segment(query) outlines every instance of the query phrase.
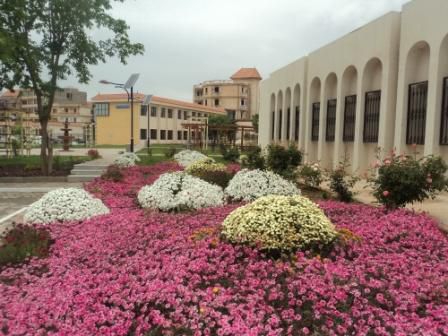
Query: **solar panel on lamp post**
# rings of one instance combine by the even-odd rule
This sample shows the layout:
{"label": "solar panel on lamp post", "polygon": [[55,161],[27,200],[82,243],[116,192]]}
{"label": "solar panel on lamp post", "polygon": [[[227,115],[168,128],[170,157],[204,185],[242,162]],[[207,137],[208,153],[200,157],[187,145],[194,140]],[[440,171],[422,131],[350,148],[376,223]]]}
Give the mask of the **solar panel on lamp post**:
{"label": "solar panel on lamp post", "polygon": [[116,83],[105,80],[101,80],[100,82],[101,84],[110,85],[115,85],[115,87],[124,89],[126,91],[128,98],[128,103],[130,100],[131,104],[131,131],[130,148],[130,152],[134,152],[134,91],[133,93],[134,86],[137,81],[139,77],[139,74],[132,74],[129,78],[124,84],[120,83]]}

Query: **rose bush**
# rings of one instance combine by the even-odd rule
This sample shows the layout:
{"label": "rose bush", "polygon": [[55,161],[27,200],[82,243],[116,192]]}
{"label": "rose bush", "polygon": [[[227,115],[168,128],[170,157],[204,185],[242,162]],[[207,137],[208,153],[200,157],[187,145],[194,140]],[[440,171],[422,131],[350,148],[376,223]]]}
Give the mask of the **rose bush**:
{"label": "rose bush", "polygon": [[308,249],[319,245],[328,246],[338,237],[334,226],[319,207],[307,198],[300,196],[265,196],[252,203],[237,209],[229,215],[223,223],[222,233],[230,242],[247,244],[251,246],[259,247],[263,250],[282,250],[291,251],[297,249]]}
{"label": "rose bush", "polygon": [[55,222],[74,221],[78,221],[101,215],[108,214],[109,210],[102,202],[102,201],[93,197],[87,192],[85,190],[73,188],[65,188],[52,191],[49,192],[36,202],[30,205],[24,216],[25,223],[40,223],[47,224]]}
{"label": "rose bush", "polygon": [[183,150],[173,156],[175,161],[183,167],[186,168],[192,164],[198,161],[205,160],[203,159],[207,159],[214,160],[210,158],[209,158],[205,155],[199,152],[190,150]]}
{"label": "rose bush", "polygon": [[235,201],[252,201],[258,198],[269,195],[282,195],[286,196],[291,195],[296,195],[300,194],[300,190],[292,183],[284,179],[280,176],[274,173],[268,171],[254,170],[250,170],[244,169],[237,173],[229,183],[228,187],[225,190],[225,195]]}
{"label": "rose bush", "polygon": [[195,210],[207,207],[223,206],[224,202],[224,194],[221,188],[189,175],[183,172],[177,172],[164,174],[151,185],[146,186],[141,189],[138,194],[138,200],[140,205],[144,208],[157,209],[161,211],[174,211]]}

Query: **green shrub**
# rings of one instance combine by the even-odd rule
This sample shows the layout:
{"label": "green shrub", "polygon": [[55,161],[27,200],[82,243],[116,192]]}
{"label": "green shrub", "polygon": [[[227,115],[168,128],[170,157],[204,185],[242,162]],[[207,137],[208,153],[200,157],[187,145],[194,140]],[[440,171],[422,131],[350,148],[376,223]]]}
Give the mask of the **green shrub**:
{"label": "green shrub", "polygon": [[240,156],[239,150],[235,147],[228,148],[228,147],[222,144],[221,143],[220,148],[221,156],[222,154],[224,160],[230,162],[237,162]]}
{"label": "green shrub", "polygon": [[103,173],[101,177],[101,179],[115,182],[119,182],[123,180],[124,178],[124,176],[122,172],[120,167],[116,165],[112,165],[107,168],[106,172]]}
{"label": "green shrub", "polygon": [[222,233],[225,238],[234,243],[240,243],[259,248],[262,250],[293,251],[297,249],[314,250],[330,245],[338,236],[336,229],[320,208],[310,200],[301,196],[265,196],[250,204],[237,209],[226,218],[222,225]]}
{"label": "green shrub", "polygon": [[287,148],[277,145],[273,144],[268,147],[268,153],[266,163],[268,169],[286,178],[293,179],[297,176],[295,174],[297,169],[297,168],[301,163],[303,155],[297,148],[294,144],[290,144]]}
{"label": "green shrub", "polygon": [[315,163],[311,164],[305,164],[299,169],[298,173],[299,181],[305,185],[307,187],[312,189],[316,189],[320,186],[323,181],[324,178],[323,173],[318,163]]}
{"label": "green shrub", "polygon": [[164,153],[165,157],[169,159],[172,159],[177,152],[178,152],[177,148],[173,147],[170,147],[166,149],[165,148]]}
{"label": "green shrub", "polygon": [[0,245],[0,269],[8,265],[13,265],[23,263],[27,258],[34,257],[43,258],[48,256],[50,245],[53,243],[49,232],[42,228],[35,228],[31,226],[17,225],[10,230],[2,237]]}
{"label": "green shrub", "polygon": [[358,177],[351,175],[347,173],[348,164],[348,160],[346,157],[343,162],[340,163],[338,167],[329,173],[330,188],[337,196],[338,200],[344,202],[349,203],[353,201],[354,192],[352,190],[355,184],[359,181]]}
{"label": "green shrub", "polygon": [[447,165],[440,156],[428,156],[418,159],[414,156],[404,155],[398,156],[392,153],[392,155],[381,162],[377,163],[378,172],[370,180],[374,190],[373,194],[381,204],[385,205],[389,209],[394,209],[406,206],[406,204],[417,202],[421,202],[429,198],[434,198],[438,193],[448,189],[448,181],[445,175],[448,169]]}
{"label": "green shrub", "polygon": [[263,170],[266,168],[265,159],[262,154],[262,150],[261,148],[257,146],[249,149],[246,155],[240,157],[240,160],[243,168],[251,169],[254,170],[256,169]]}
{"label": "green shrub", "polygon": [[219,186],[223,188],[226,188],[229,182],[233,177],[231,173],[227,171],[227,169],[225,165],[217,163],[210,159],[205,159],[192,164],[186,170],[187,173],[191,175],[199,178],[205,181]]}

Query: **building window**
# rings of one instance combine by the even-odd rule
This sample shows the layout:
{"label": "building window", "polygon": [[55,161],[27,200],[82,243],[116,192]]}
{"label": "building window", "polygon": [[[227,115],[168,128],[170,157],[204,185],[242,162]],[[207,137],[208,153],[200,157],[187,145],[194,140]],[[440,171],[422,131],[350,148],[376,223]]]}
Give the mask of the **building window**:
{"label": "building window", "polygon": [[214,105],[217,106],[219,106],[220,102],[219,99],[215,99],[214,101]]}
{"label": "building window", "polygon": [[162,108],[161,111],[161,118],[166,118],[166,108]]}
{"label": "building window", "polygon": [[173,131],[172,130],[168,130],[167,135],[168,135],[167,139],[168,137],[168,140],[173,140]]}
{"label": "building window", "polygon": [[299,130],[300,124],[300,107],[298,106],[296,106],[295,111],[295,141],[297,142],[299,141],[299,137],[300,129]]}
{"label": "building window", "polygon": [[192,117],[196,117],[196,112],[192,112]]}
{"label": "building window", "polygon": [[440,142],[441,145],[448,145],[448,77],[446,77],[445,79],[444,77],[443,95],[442,114]]}
{"label": "building window", "polygon": [[140,129],[140,140],[146,140],[147,138],[147,129]]}
{"label": "building window", "polygon": [[364,126],[363,139],[364,143],[377,143],[378,141],[379,125],[380,113],[381,95],[381,91],[372,91],[366,93],[365,109],[364,122]]}
{"label": "building window", "polygon": [[157,140],[157,130],[155,129],[151,129],[150,136],[151,134],[151,139],[153,140]]}
{"label": "building window", "polygon": [[208,88],[205,88],[205,93],[208,94]]}
{"label": "building window", "polygon": [[182,119],[182,111],[180,110],[178,110],[177,117],[177,119]]}
{"label": "building window", "polygon": [[94,104],[94,112],[95,116],[109,116],[109,104],[107,103],[96,103],[98,104]]}
{"label": "building window", "polygon": [[281,108],[279,111],[279,116],[278,133],[278,140],[281,140],[282,138],[282,130],[283,116]]}
{"label": "building window", "polygon": [[243,99],[241,99],[241,106],[245,106],[246,105],[246,101]]}
{"label": "building window", "polygon": [[332,99],[327,101],[327,110],[326,131],[326,141],[329,142],[334,142],[335,138],[336,115],[336,113],[337,101],[336,99]]}
{"label": "building window", "polygon": [[146,105],[141,105],[141,109],[140,114],[142,116],[147,116],[148,106]]}
{"label": "building window", "polygon": [[160,140],[166,140],[166,130],[160,130]]}
{"label": "building window", "polygon": [[208,102],[209,101],[205,100],[205,106],[208,106]]}
{"label": "building window", "polygon": [[66,96],[68,100],[72,100],[73,96],[73,94],[71,93],[66,93]]}
{"label": "building window", "polygon": [[214,91],[215,93],[219,93],[219,87],[214,87]]}
{"label": "building window", "polygon": [[[271,131],[271,140],[274,140],[275,138],[275,111],[273,111],[272,114]],[[234,119],[235,118],[231,119],[234,120]]]}
{"label": "building window", "polygon": [[355,132],[356,111],[357,101],[357,96],[355,95],[345,97],[344,123],[343,130],[343,142],[354,142]]}
{"label": "building window", "polygon": [[319,139],[319,134],[320,114],[320,104],[318,101],[317,103],[313,103],[312,108],[312,120],[311,139],[313,141],[318,141]]}
{"label": "building window", "polygon": [[182,140],[182,131],[177,131],[177,140]]}
{"label": "building window", "polygon": [[183,133],[184,137],[184,140],[188,140],[188,131],[184,131]]}
{"label": "building window", "polygon": [[288,107],[287,112],[287,117],[286,115],[287,120],[286,133],[286,137],[289,142],[290,138],[290,134],[291,120],[291,109],[292,108]]}
{"label": "building window", "polygon": [[423,145],[425,142],[426,116],[427,107],[428,85],[428,81],[423,82],[411,84],[410,83],[409,88],[407,125],[406,144],[416,144]]}
{"label": "building window", "polygon": [[168,109],[168,118],[172,119],[173,117],[173,110],[172,109]]}
{"label": "building window", "polygon": [[151,107],[151,117],[157,117],[157,107]]}

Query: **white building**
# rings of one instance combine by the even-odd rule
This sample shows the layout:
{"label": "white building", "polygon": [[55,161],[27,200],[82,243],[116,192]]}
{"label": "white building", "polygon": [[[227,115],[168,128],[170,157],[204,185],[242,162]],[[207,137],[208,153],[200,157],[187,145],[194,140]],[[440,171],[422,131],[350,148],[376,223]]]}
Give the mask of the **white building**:
{"label": "white building", "polygon": [[319,161],[326,167],[333,167],[348,154],[353,170],[362,173],[375,159],[377,149],[381,148],[382,156],[395,147],[398,152],[411,153],[413,144],[417,144],[418,151],[422,154],[438,154],[448,160],[448,0],[414,0],[403,6],[402,12],[391,12],[320,49],[276,71],[261,84],[260,130],[259,143],[263,146],[273,143],[287,144],[294,141],[305,153],[307,162]]}

